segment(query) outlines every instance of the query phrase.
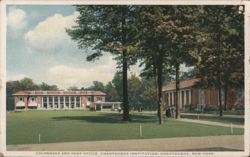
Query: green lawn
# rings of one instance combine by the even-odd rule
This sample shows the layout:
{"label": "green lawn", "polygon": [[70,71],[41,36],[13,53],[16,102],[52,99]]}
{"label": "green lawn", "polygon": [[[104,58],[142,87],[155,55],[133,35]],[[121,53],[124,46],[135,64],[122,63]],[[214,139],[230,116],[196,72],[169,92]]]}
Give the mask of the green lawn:
{"label": "green lawn", "polygon": [[[221,135],[227,135],[231,134],[230,128],[185,122],[177,121],[173,119],[168,119],[164,125],[159,125],[157,119],[156,115],[148,113],[132,113],[132,122],[126,123],[121,122],[121,113],[90,112],[88,111],[27,111],[25,112],[13,112],[7,113],[7,144],[25,144],[38,143],[38,134],[41,134],[41,143],[63,142],[72,141],[87,141],[110,140],[136,139],[157,138],[180,137],[200,136]],[[244,130],[242,129],[234,129],[233,134],[243,134]],[[139,127],[141,123],[142,127],[142,137],[140,137]]]}

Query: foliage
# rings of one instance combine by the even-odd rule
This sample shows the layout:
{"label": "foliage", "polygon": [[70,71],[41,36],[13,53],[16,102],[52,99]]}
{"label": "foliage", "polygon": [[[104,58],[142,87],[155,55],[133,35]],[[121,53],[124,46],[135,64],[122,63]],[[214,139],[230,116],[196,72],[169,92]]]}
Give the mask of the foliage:
{"label": "foliage", "polygon": [[91,86],[84,89],[87,90],[100,91],[105,92],[105,87],[103,83],[98,81],[93,81],[93,86]]}
{"label": "foliage", "polygon": [[115,102],[120,101],[118,93],[115,87],[112,83],[113,82],[108,82],[105,87],[106,99],[108,101],[110,101],[113,102],[111,101]]}
{"label": "foliage", "polygon": [[[228,92],[228,88],[233,87],[243,87],[244,69],[244,17],[241,13],[240,15],[239,12],[238,6],[204,6],[200,8],[199,21],[197,25],[197,34],[196,38],[197,42],[195,50],[193,53],[194,58],[196,58],[196,64],[198,76],[202,79],[203,84],[209,87],[215,87],[219,90],[220,114],[222,117],[222,104],[221,99],[222,95],[221,93],[223,89],[225,94]],[[225,96],[225,103],[227,99],[227,93]],[[225,110],[226,108],[226,103],[225,104]]]}
{"label": "foliage", "polygon": [[218,107],[215,105],[206,105],[204,109],[205,112],[214,111],[218,111]]}
{"label": "foliage", "polygon": [[76,21],[77,25],[72,27],[72,29],[68,29],[66,30],[73,40],[77,41],[79,48],[91,48],[94,52],[86,57],[88,61],[92,61],[98,58],[103,55],[103,52],[108,52],[116,56],[118,67],[122,67],[123,88],[123,100],[122,98],[124,108],[123,113],[123,121],[130,121],[129,114],[128,93],[127,70],[130,65],[134,64],[136,60],[132,57],[132,53],[137,49],[135,49],[133,40],[136,35],[136,30],[134,26],[134,21],[135,17],[136,6],[118,5],[117,6],[113,5],[112,6],[106,5],[100,6],[96,5],[90,6],[83,5],[81,6],[76,6],[77,12],[78,10],[80,14]]}

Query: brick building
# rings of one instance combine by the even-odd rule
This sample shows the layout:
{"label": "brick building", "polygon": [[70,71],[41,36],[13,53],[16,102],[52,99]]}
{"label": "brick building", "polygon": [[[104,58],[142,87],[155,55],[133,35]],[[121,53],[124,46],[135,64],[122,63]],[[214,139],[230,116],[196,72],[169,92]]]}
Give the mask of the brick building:
{"label": "brick building", "polygon": [[[208,106],[219,106],[219,93],[217,89],[213,88],[202,88],[196,85],[201,80],[197,79],[192,79],[190,80],[181,81],[180,83],[179,88],[180,89],[178,94],[179,100],[178,98],[180,109],[182,109],[188,106],[192,105],[197,108],[203,106],[203,107]],[[228,109],[231,109],[238,105],[245,107],[244,106],[244,93],[243,89],[229,89],[227,94],[227,103]],[[163,94],[164,104],[167,106],[173,106],[175,105],[176,89],[176,83],[170,83],[163,86],[162,92],[163,90]],[[222,105],[224,105],[224,94],[222,91]]]}
{"label": "brick building", "polygon": [[80,109],[80,108],[84,109],[90,106],[91,104],[105,102],[105,98],[106,94],[100,91],[20,91],[13,94],[14,98],[14,109],[67,109]]}

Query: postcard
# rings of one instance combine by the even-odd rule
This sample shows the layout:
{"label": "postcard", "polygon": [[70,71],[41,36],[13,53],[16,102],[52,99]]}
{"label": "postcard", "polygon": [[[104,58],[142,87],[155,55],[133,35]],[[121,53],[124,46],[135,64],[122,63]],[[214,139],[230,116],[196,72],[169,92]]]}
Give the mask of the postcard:
{"label": "postcard", "polygon": [[250,155],[249,134],[249,117],[250,113],[249,102],[249,63],[250,7],[249,2],[240,0],[224,1],[185,0],[176,2],[159,0],[155,1],[124,0],[118,1],[71,1],[1,0],[1,38],[0,105],[0,156],[94,156],[128,156],[136,157],[153,156],[157,157],[174,156],[237,156],[242,157]]}

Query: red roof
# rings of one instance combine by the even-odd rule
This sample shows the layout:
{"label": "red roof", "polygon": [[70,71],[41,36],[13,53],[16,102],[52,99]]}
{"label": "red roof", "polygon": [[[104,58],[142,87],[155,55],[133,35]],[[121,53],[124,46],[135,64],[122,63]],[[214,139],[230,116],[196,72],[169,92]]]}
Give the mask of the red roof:
{"label": "red roof", "polygon": [[19,91],[13,94],[14,95],[106,95],[106,94],[100,91]]}
{"label": "red roof", "polygon": [[[201,80],[199,79],[190,79],[192,80],[188,80],[182,81],[180,82],[179,86],[180,90],[182,88],[192,87],[193,86]],[[167,84],[163,86],[162,91],[166,91],[176,89],[176,83],[174,82]]]}

